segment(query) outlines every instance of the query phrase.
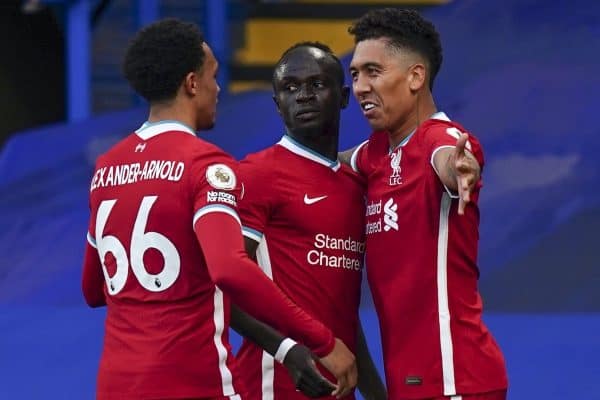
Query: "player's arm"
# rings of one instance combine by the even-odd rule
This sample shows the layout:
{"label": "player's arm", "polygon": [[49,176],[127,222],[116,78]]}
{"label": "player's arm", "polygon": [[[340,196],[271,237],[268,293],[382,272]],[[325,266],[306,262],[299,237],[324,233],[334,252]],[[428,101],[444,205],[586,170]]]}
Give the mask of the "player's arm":
{"label": "player's arm", "polygon": [[351,164],[351,159],[353,154],[358,147],[360,145],[357,145],[350,149],[339,152],[338,153],[338,159],[340,162],[350,166]]}
{"label": "player's arm", "polygon": [[366,140],[352,148],[338,153],[338,160],[342,163],[346,164],[352,168],[355,172],[363,174],[365,173],[360,164],[361,164],[360,159],[364,152],[365,145],[370,141]]}
{"label": "player's arm", "polygon": [[274,357],[276,361],[284,365],[294,381],[295,387],[309,397],[317,398],[330,395],[336,388],[332,383],[322,376],[316,367],[312,352],[307,347],[284,336],[269,326],[255,319],[232,304],[231,315],[231,327],[237,332],[250,340]]}
{"label": "player's arm", "polygon": [[[320,374],[313,359],[313,355],[307,347],[286,337],[271,327],[255,319],[236,306],[232,303],[231,316],[231,327],[241,335],[249,339],[263,349],[286,367],[294,382],[296,387],[309,397],[320,397],[329,395],[335,390],[335,386]],[[256,251],[259,243],[245,236],[245,246],[247,254],[251,259],[256,260]]]}
{"label": "player's arm", "polygon": [[376,368],[369,351],[360,320],[359,321],[358,328],[357,347],[356,352],[358,372],[358,389],[365,400],[383,400],[387,399],[387,390]]}
{"label": "player's arm", "polygon": [[336,376],[338,386],[334,393],[341,397],[348,394],[356,384],[357,376],[355,359],[343,342],[333,336],[330,330],[321,323],[315,320],[294,304],[246,255],[243,247],[239,221],[234,210],[219,208],[222,212],[212,212],[207,206],[196,213],[194,228],[205,258],[209,273],[213,282],[222,290],[230,296],[233,302],[258,319],[280,330],[294,333],[299,341],[304,343],[317,355],[321,357],[320,361]]}
{"label": "player's arm", "polygon": [[456,147],[447,146],[437,149],[433,155],[432,162],[435,170],[444,186],[453,192],[458,193],[459,203],[458,213],[463,215],[466,204],[470,201],[470,194],[474,189],[480,178],[481,168],[475,156],[469,151],[465,149],[468,138],[467,134],[461,133],[456,143]]}
{"label": "player's arm", "polygon": [[104,282],[105,282],[100,261],[94,240],[88,232],[88,238],[85,251],[82,278],[82,290],[86,303],[91,307],[98,307],[107,305],[104,293]]}

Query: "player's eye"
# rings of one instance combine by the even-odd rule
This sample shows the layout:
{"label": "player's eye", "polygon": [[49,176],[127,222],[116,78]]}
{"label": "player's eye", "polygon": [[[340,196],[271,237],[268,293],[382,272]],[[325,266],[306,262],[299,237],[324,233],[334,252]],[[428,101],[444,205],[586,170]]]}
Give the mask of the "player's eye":
{"label": "player's eye", "polygon": [[368,67],[367,70],[368,75],[372,76],[377,74],[379,71],[374,67]]}
{"label": "player's eye", "polygon": [[319,89],[324,87],[325,85],[323,81],[322,81],[316,80],[318,81],[314,81],[313,85],[315,88],[319,88]]}
{"label": "player's eye", "polygon": [[285,89],[291,92],[293,92],[297,90],[298,89],[297,85],[293,84],[287,84],[285,87]]}

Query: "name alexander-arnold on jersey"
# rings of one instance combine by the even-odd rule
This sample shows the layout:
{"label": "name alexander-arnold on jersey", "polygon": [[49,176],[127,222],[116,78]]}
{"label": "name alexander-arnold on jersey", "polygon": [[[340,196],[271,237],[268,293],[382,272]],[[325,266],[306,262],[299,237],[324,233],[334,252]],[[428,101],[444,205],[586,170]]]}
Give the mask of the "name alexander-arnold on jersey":
{"label": "name alexander-arnold on jersey", "polygon": [[179,181],[183,174],[185,167],[184,163],[179,161],[159,160],[149,160],[144,162],[143,166],[139,163],[105,166],[96,170],[91,183],[90,191],[103,187],[109,187],[135,183],[140,181],[158,179],[172,181]]}

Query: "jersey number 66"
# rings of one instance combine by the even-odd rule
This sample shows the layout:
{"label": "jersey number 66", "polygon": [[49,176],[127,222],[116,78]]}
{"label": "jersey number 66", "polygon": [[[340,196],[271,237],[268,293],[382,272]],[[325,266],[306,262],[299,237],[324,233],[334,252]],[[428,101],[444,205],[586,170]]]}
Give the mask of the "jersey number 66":
{"label": "jersey number 66", "polygon": [[[101,203],[98,209],[96,223],[95,233],[97,248],[102,265],[104,275],[110,295],[115,295],[121,291],[126,284],[130,263],[134,274],[141,286],[150,291],[155,292],[164,291],[173,285],[180,272],[180,256],[174,244],[165,236],[157,232],[145,232],[147,222],[150,211],[158,196],[145,196],[142,200],[137,214],[132,233],[130,251],[130,261],[124,247],[117,237],[110,235],[102,236],[107,221],[113,207],[118,200],[106,200]],[[152,274],[147,271],[143,261],[144,252],[153,247],[160,252],[164,261],[163,270],[157,274]],[[105,264],[105,257],[110,251],[116,260],[116,273],[110,277]]]}

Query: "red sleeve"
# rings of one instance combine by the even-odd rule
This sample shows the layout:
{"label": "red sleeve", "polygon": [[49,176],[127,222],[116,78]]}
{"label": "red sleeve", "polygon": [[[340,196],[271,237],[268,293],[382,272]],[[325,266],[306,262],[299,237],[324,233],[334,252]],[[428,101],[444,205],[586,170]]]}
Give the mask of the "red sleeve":
{"label": "red sleeve", "polygon": [[[479,164],[482,173],[483,172],[484,160],[482,148],[478,140],[475,136],[468,132],[461,125],[451,122],[432,120],[427,121],[430,125],[426,130],[424,137],[424,144],[430,164],[435,172],[434,157],[437,151],[444,148],[454,148],[461,133],[467,133],[469,136],[465,148],[475,157]],[[471,199],[477,204],[478,192],[482,185],[482,177],[477,181],[475,194]],[[457,194],[445,188],[452,198],[457,198]]]}
{"label": "red sleeve", "polygon": [[194,228],[205,258],[208,270],[212,280],[217,286],[231,297],[232,301],[256,318],[279,330],[292,333],[295,338],[305,344],[316,354],[321,357],[330,353],[334,345],[334,338],[332,332],[321,323],[315,320],[292,302],[247,256],[244,249],[240,226],[228,212],[215,211],[204,214],[196,220]]}
{"label": "red sleeve", "polygon": [[104,291],[104,284],[105,280],[103,274],[102,268],[97,250],[95,246],[95,241],[88,231],[88,238],[85,251],[82,278],[82,290],[86,303],[91,307],[98,307],[107,305]]}
{"label": "red sleeve", "polygon": [[239,213],[242,223],[242,229],[244,236],[259,242],[264,232],[265,227],[269,220],[273,202],[272,189],[274,186],[272,175],[276,172],[272,170],[269,171],[270,177],[266,177],[264,163],[258,163],[251,159],[246,159],[239,163],[239,172],[240,180],[243,184],[243,196],[240,200],[239,207]]}
{"label": "red sleeve", "polygon": [[369,140],[366,140],[357,146],[352,155],[350,161],[350,165],[353,170],[363,176],[367,176],[368,172],[365,170],[366,162],[365,158],[367,154],[366,148],[368,147]]}
{"label": "red sleeve", "polygon": [[[95,234],[96,218],[95,214],[92,210],[92,195],[90,191],[89,206],[91,213],[88,227],[86,248],[84,255],[82,277],[82,293],[87,304],[91,307],[98,307],[106,305],[105,288],[105,280],[101,262],[97,248]],[[93,181],[97,170],[97,166],[102,156],[99,157],[92,180]]]}
{"label": "red sleeve", "polygon": [[198,213],[201,209],[218,207],[225,207],[229,209],[237,211],[237,204],[241,190],[241,185],[237,175],[237,162],[225,153],[219,150],[214,150],[211,152],[197,152],[196,159],[192,161],[191,184],[192,198],[194,210],[196,214],[195,220],[199,217]]}
{"label": "red sleeve", "polygon": [[425,145],[429,155],[432,158],[435,152],[440,149],[446,147],[455,147],[458,139],[461,133],[467,133],[469,137],[465,148],[474,155],[483,170],[484,160],[482,148],[478,140],[475,136],[468,132],[461,126],[457,124],[442,122],[436,121],[438,122],[432,122],[431,126],[427,129],[425,137]]}

